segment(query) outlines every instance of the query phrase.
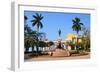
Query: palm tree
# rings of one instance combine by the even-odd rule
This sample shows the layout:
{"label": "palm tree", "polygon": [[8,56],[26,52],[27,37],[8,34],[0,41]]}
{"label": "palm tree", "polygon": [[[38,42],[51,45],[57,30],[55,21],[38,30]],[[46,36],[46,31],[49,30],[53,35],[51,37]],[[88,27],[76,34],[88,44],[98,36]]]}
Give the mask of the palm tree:
{"label": "palm tree", "polygon": [[84,24],[80,22],[80,18],[77,18],[76,16],[76,18],[72,20],[73,24],[72,29],[73,27],[74,32],[75,30],[78,35],[79,31],[81,31],[82,27],[80,26]]}
{"label": "palm tree", "polygon": [[28,20],[27,16],[24,16],[24,32],[26,32],[27,26],[27,18]]}
{"label": "palm tree", "polygon": [[78,35],[80,30],[81,32],[83,23],[80,22],[80,18],[76,17],[76,18],[72,20],[73,24],[72,28],[74,32],[75,30],[77,34],[77,43],[76,46],[78,43]]}
{"label": "palm tree", "polygon": [[27,16],[24,16],[24,33],[29,33],[33,30],[28,26],[27,22],[28,18]]}
{"label": "palm tree", "polygon": [[24,24],[26,24],[28,18],[26,17],[28,16],[24,16]]}
{"label": "palm tree", "polygon": [[33,28],[35,26],[37,26],[37,30],[39,33],[39,28],[43,28],[43,25],[41,21],[43,18],[42,14],[35,13],[37,14],[32,16],[34,17],[33,18],[35,19],[31,20]]}
{"label": "palm tree", "polygon": [[24,16],[24,42],[25,52],[28,52],[30,46],[29,41],[30,43],[29,37],[25,37],[27,36],[27,32],[29,28],[30,29],[27,24],[27,18],[28,20],[27,16]]}
{"label": "palm tree", "polygon": [[[39,28],[43,28],[43,25],[41,21],[43,18],[42,14],[35,13],[37,14],[33,15],[33,20],[31,20],[33,28],[35,26],[37,26],[37,31],[39,34]],[[39,37],[37,40],[37,53],[39,49],[38,46],[39,48],[38,42],[39,44]]]}

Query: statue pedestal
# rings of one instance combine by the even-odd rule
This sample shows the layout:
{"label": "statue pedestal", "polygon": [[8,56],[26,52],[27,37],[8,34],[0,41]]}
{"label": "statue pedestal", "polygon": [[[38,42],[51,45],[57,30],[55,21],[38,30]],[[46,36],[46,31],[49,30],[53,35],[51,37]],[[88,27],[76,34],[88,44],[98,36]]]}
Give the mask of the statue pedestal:
{"label": "statue pedestal", "polygon": [[70,56],[70,55],[69,51],[60,49],[56,49],[53,53],[52,51],[52,56],[63,57]]}

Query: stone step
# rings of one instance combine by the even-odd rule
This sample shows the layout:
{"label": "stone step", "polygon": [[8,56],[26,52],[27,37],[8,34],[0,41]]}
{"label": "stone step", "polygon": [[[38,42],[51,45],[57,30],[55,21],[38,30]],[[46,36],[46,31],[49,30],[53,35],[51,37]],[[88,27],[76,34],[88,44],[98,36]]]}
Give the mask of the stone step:
{"label": "stone step", "polygon": [[60,49],[56,49],[53,53],[52,56],[60,56],[58,57],[63,56],[70,56],[70,55],[69,51],[64,50]]}

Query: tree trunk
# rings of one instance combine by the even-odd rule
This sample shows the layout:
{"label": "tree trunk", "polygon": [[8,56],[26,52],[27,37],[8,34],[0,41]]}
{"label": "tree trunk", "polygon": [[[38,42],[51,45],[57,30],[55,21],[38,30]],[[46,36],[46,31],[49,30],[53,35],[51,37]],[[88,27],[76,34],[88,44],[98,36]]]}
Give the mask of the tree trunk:
{"label": "tree trunk", "polygon": [[39,45],[37,40],[36,50],[37,48],[37,54],[39,51]]}
{"label": "tree trunk", "polygon": [[77,33],[76,44],[76,49],[78,52],[78,31]]}
{"label": "tree trunk", "polygon": [[27,53],[29,51],[29,47],[28,49],[27,47],[25,52]]}
{"label": "tree trunk", "polygon": [[[37,47],[37,54],[39,51],[39,37],[37,35],[37,44],[36,49]],[[39,28],[37,26],[37,31],[39,34]]]}
{"label": "tree trunk", "polygon": [[32,52],[34,52],[34,46],[32,46]]}

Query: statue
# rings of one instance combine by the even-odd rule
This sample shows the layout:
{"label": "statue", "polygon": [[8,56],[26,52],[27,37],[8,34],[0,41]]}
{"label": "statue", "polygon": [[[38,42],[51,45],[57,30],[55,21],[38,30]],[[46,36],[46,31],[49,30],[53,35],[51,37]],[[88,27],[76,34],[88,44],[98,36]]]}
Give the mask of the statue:
{"label": "statue", "polygon": [[59,29],[58,32],[59,37],[57,41],[58,41],[57,46],[58,49],[62,49],[63,47],[62,46],[61,39],[62,41],[61,36],[61,29]]}
{"label": "statue", "polygon": [[60,38],[61,36],[61,30],[59,28],[58,32]]}

